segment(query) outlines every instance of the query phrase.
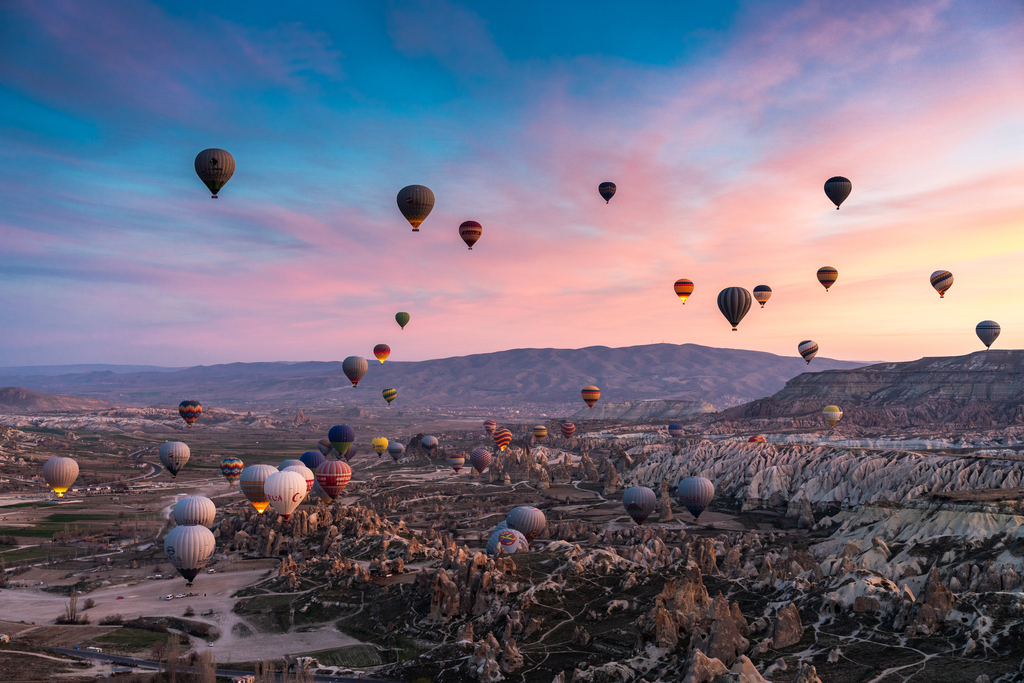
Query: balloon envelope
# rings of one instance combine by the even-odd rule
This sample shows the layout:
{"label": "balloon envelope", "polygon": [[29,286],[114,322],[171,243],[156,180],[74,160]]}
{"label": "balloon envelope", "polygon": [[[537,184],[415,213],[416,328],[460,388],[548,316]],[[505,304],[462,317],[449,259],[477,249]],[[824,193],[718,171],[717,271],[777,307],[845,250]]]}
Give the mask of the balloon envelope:
{"label": "balloon envelope", "polygon": [[674,290],[679,299],[681,300],[684,305],[694,290],[694,283],[688,279],[683,278],[676,281],[674,285]]}
{"label": "balloon envelope", "polygon": [[563,422],[561,425],[560,430],[564,438],[569,439],[575,434],[576,428],[574,424],[570,422]]}
{"label": "balloon envelope", "polygon": [[755,435],[748,438],[748,443],[766,443],[766,438],[761,435]]}
{"label": "balloon envelope", "polygon": [[819,349],[818,344],[812,340],[806,340],[799,343],[798,350],[803,359],[809,364],[811,360],[817,353]]}
{"label": "balloon envelope", "polygon": [[190,429],[196,420],[202,415],[202,406],[198,401],[192,400],[187,400],[180,403],[178,409],[179,414],[186,423]]}
{"label": "balloon envelope", "polygon": [[760,305],[762,309],[766,302],[771,298],[772,292],[771,288],[766,285],[758,285],[753,290],[753,297]]}
{"label": "balloon envelope", "polygon": [[195,159],[194,164],[196,173],[212,194],[212,198],[216,198],[219,192],[232,176],[235,169],[235,162],[231,154],[222,149],[210,148],[200,152]]}
{"label": "balloon envelope", "polygon": [[44,464],[42,473],[45,481],[61,499],[64,494],[74,483],[79,473],[79,467],[76,461],[68,457],[55,457],[47,460]]}
{"label": "balloon envelope", "polygon": [[243,471],[240,480],[240,486],[243,494],[260,515],[270,505],[264,490],[264,483],[270,475],[277,472],[276,468],[265,464],[247,466]]}
{"label": "balloon envelope", "polygon": [[743,288],[739,287],[729,287],[722,290],[718,296],[718,306],[722,314],[732,326],[733,331],[737,331],[737,326],[749,310],[752,302],[752,298],[750,292]]}
{"label": "balloon envelope", "polygon": [[470,462],[473,468],[481,475],[489,466],[492,459],[492,455],[490,451],[484,448],[477,448],[472,451],[470,455]]}
{"label": "balloon envelope", "polygon": [[284,471],[286,468],[298,465],[304,465],[303,461],[296,459],[288,459],[280,463],[277,468],[278,471]]}
{"label": "balloon envelope", "polygon": [[547,427],[543,425],[534,426],[532,431],[533,435],[538,441],[543,439],[547,437],[548,433]]}
{"label": "balloon envelope", "polygon": [[623,493],[622,504],[629,515],[638,525],[642,525],[647,518],[653,513],[657,506],[657,497],[652,489],[645,487],[630,487]]}
{"label": "balloon envelope", "polygon": [[214,504],[209,498],[202,496],[185,496],[177,501],[173,508],[173,518],[177,526],[196,525],[209,527],[213,524],[216,513],[216,508]]}
{"label": "balloon envelope", "polygon": [[401,458],[404,453],[405,449],[404,445],[398,442],[390,442],[387,448],[387,450],[392,459],[397,462]]}
{"label": "balloon envelope", "polygon": [[487,435],[492,435],[497,425],[494,420],[487,420],[483,422],[484,429]]}
{"label": "balloon envelope", "polygon": [[465,456],[462,454],[456,454],[449,456],[448,461],[449,466],[452,467],[455,472],[458,473],[460,469],[464,466],[465,462]]}
{"label": "balloon envelope", "polygon": [[822,412],[827,423],[832,427],[843,417],[843,411],[838,406],[830,405],[824,408]]}
{"label": "balloon envelope", "polygon": [[847,178],[840,176],[835,176],[827,180],[824,186],[824,190],[829,199],[835,204],[837,209],[850,194],[852,190],[852,184]]}
{"label": "balloon envelope", "polygon": [[529,548],[529,542],[526,537],[519,531],[505,527],[503,528],[496,528],[493,532],[487,544],[486,549],[487,554],[492,555],[496,553],[500,547],[503,553],[513,554],[521,550],[526,552]]}
{"label": "balloon envelope", "polygon": [[420,185],[411,185],[403,188],[399,192],[396,199],[400,211],[410,224],[413,231],[419,231],[419,227],[429,214],[434,206],[435,200],[433,192],[427,187]]}
{"label": "balloon envelope", "polygon": [[388,449],[389,442],[387,438],[381,437],[376,437],[372,440],[371,444],[378,456],[382,455],[384,451]]}
{"label": "balloon envelope", "polygon": [[368,363],[365,358],[357,356],[349,356],[343,362],[342,368],[345,375],[352,383],[353,387],[357,386],[359,382],[368,370]]}
{"label": "balloon envelope", "polygon": [[535,539],[543,532],[546,527],[546,518],[543,512],[534,507],[526,506],[521,506],[512,509],[508,514],[506,520],[509,528],[519,531],[526,536],[527,540],[531,542]]}
{"label": "balloon envelope", "polygon": [[691,513],[696,521],[704,509],[708,507],[714,496],[714,485],[710,480],[704,477],[687,477],[680,482],[677,487],[677,494],[681,502]]}
{"label": "balloon envelope", "polygon": [[581,391],[581,395],[585,403],[591,408],[593,407],[600,398],[601,394],[600,390],[598,387],[591,385],[587,385]]}
{"label": "balloon envelope", "polygon": [[373,350],[374,355],[382,365],[389,356],[391,351],[389,346],[386,344],[377,344]]}
{"label": "balloon envelope", "polygon": [[500,451],[504,451],[511,442],[512,438],[512,433],[507,429],[501,428],[494,431],[493,438]]}
{"label": "balloon envelope", "polygon": [[333,461],[327,461],[319,466],[315,475],[316,481],[322,489],[332,500],[337,497],[348,484],[352,475],[352,471],[349,465],[342,461],[335,460]]}
{"label": "balloon envelope", "polygon": [[465,221],[459,227],[459,234],[470,250],[472,250],[473,246],[479,239],[482,235],[482,228],[481,224],[475,221]]}
{"label": "balloon envelope", "polygon": [[176,477],[177,473],[183,468],[190,458],[190,450],[188,446],[182,442],[167,442],[162,445],[159,450],[159,460],[168,471],[172,477]]}
{"label": "balloon envelope", "polygon": [[186,580],[190,587],[197,574],[205,568],[212,558],[216,547],[216,541],[212,532],[204,526],[196,525],[176,526],[170,530],[165,538],[164,547],[168,559],[175,568]]}
{"label": "balloon envelope", "polygon": [[315,482],[315,476],[314,471],[304,465],[294,465],[287,468],[283,471],[291,471],[300,474],[306,483],[306,493],[308,494],[312,489]]}
{"label": "balloon envelope", "polygon": [[420,444],[424,449],[431,453],[438,447],[439,443],[438,439],[433,436],[426,436],[421,440]]}
{"label": "balloon envelope", "polygon": [[397,396],[398,392],[395,388],[387,388],[382,391],[382,396],[389,406]]}
{"label": "balloon envelope", "polygon": [[1000,334],[1001,328],[999,324],[994,321],[989,320],[980,322],[976,327],[976,334],[986,347],[987,350]]}
{"label": "balloon envelope", "polygon": [[333,448],[330,441],[326,438],[318,441],[317,446],[318,450],[326,457],[330,456],[333,453],[337,457],[337,452]]}
{"label": "balloon envelope", "polygon": [[305,478],[296,471],[287,470],[272,473],[264,483],[264,490],[271,507],[284,519],[288,519],[290,515],[299,505],[307,493],[307,486]]}
{"label": "balloon envelope", "polygon": [[817,273],[817,279],[827,291],[835,282],[838,277],[838,270],[830,266],[820,267]]}
{"label": "balloon envelope", "polygon": [[307,451],[302,454],[299,459],[302,463],[304,465],[311,470],[315,471],[318,466],[326,461],[326,457],[318,450],[316,451]]}
{"label": "balloon envelope", "polygon": [[599,194],[606,200],[606,204],[609,203],[611,198],[615,195],[617,188],[614,182],[602,182],[599,186]]}
{"label": "balloon envelope", "polygon": [[404,331],[404,327],[409,323],[410,319],[410,314],[406,312],[398,312],[395,316],[396,321]]}
{"label": "balloon envelope", "polygon": [[242,460],[236,457],[227,457],[221,460],[220,468],[222,475],[229,482],[229,487],[238,481],[244,468],[244,464]]}
{"label": "balloon envelope", "polygon": [[328,439],[339,456],[343,455],[355,440],[355,433],[353,429],[347,425],[335,425],[329,430]]}
{"label": "balloon envelope", "polygon": [[944,294],[953,285],[953,276],[951,272],[946,270],[939,270],[932,273],[930,277],[930,283],[939,294],[940,298],[944,298]]}
{"label": "balloon envelope", "polygon": [[670,436],[675,437],[679,437],[684,434],[684,430],[683,425],[677,423],[673,423],[668,426]]}

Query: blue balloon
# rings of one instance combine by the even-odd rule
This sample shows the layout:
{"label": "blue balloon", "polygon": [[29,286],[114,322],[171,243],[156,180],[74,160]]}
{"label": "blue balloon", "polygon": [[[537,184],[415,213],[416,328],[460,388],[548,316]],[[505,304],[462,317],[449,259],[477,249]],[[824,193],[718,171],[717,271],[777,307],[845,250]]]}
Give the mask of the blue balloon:
{"label": "blue balloon", "polygon": [[302,454],[299,459],[306,467],[315,472],[318,466],[327,460],[324,455],[318,451],[310,451],[307,451]]}
{"label": "blue balloon", "polygon": [[328,436],[328,440],[333,443],[350,443],[355,441],[355,433],[353,429],[347,425],[334,425],[329,431]]}

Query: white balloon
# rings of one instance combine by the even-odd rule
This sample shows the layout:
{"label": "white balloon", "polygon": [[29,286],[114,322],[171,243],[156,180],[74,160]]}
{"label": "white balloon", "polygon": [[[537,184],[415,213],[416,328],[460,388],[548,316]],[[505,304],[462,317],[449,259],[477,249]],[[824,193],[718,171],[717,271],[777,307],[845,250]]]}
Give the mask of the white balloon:
{"label": "white balloon", "polygon": [[297,508],[307,494],[307,487],[305,478],[297,472],[287,470],[271,474],[264,483],[264,490],[271,507],[285,519]]}
{"label": "white balloon", "polygon": [[209,528],[213,523],[216,512],[215,504],[208,498],[203,496],[186,496],[177,501],[173,509],[173,517],[177,526],[198,525]]}

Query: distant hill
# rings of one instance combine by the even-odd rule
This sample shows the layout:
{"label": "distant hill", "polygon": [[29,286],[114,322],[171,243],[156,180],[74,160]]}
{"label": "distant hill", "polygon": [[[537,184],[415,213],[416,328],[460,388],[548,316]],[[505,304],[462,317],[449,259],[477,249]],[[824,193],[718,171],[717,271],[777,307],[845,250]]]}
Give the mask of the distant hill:
{"label": "distant hill", "polygon": [[48,365],[0,367],[0,377],[23,376],[34,376],[38,375],[49,376],[78,373],[110,371],[117,373],[150,372],[171,372],[186,369],[181,367],[170,367],[146,365],[121,365],[99,364],[77,364],[75,365]]}
{"label": "distant hill", "polygon": [[991,426],[1024,423],[1024,350],[988,350],[957,357],[931,357],[909,362],[875,364],[851,370],[834,370],[802,374],[788,381],[783,389],[772,396],[725,411],[721,419],[766,418],[798,416],[819,412],[826,404],[837,404],[844,412],[842,425],[907,427],[945,424],[951,427]]}
{"label": "distant hill", "polygon": [[24,412],[33,413],[44,412],[92,410],[106,410],[118,407],[113,404],[102,399],[73,396],[46,394],[19,387],[5,387],[0,389],[0,410],[19,413]]}
{"label": "distant hill", "polygon": [[[593,383],[603,390],[602,401],[613,402],[642,399],[659,399],[709,402],[719,409],[771,395],[808,367],[800,357],[785,357],[763,352],[714,348],[695,345],[654,344],[624,348],[590,347],[579,349],[521,349],[416,362],[389,361],[382,365],[370,357],[370,370],[355,390],[343,374],[340,362],[242,363],[195,367],[176,371],[119,373],[110,371],[7,377],[0,376],[0,382],[25,386],[40,391],[98,397],[125,405],[175,404],[190,397],[212,405],[329,407],[345,404],[385,406],[380,391],[391,386],[400,391],[394,406],[455,406],[472,407],[531,406],[574,411],[581,403],[579,389]],[[818,370],[861,367],[863,363],[818,358],[811,367]]]}

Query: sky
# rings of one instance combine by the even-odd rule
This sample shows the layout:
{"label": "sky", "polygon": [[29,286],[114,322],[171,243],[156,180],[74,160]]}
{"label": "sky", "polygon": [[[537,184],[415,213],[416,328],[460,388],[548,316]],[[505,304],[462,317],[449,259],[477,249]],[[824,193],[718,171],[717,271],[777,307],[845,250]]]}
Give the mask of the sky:
{"label": "sky", "polygon": [[[994,348],[1024,348],[1024,311],[1016,285],[1024,252],[1024,3],[1007,1],[589,3],[586,13],[569,3],[459,3],[443,0],[380,3],[120,2],[10,2],[0,8],[0,366],[88,363],[187,365],[258,361],[339,360],[387,342],[394,360],[418,360],[525,347],[622,346],[666,342],[761,350],[793,357],[802,340],[817,340],[823,357],[894,361],[981,351],[974,325],[990,318],[1003,326]],[[734,333],[715,304],[721,288],[763,284],[775,292],[764,309],[753,307]],[[193,171],[194,156],[210,146],[228,150],[237,162],[234,176],[214,201]],[[431,187],[437,204],[417,234],[396,209],[396,193],[410,183]],[[854,191],[838,212],[823,193],[824,180],[836,174],[850,178]],[[484,236],[470,252],[457,235],[464,220],[481,222]],[[956,280],[943,300],[929,285],[929,274],[945,268]],[[671,288],[680,277],[695,281],[695,293],[683,307]],[[837,283],[826,293],[814,276],[826,264],[840,270]],[[619,186],[609,205],[597,193],[602,180]],[[404,331],[393,320],[397,310],[412,315]]]}

